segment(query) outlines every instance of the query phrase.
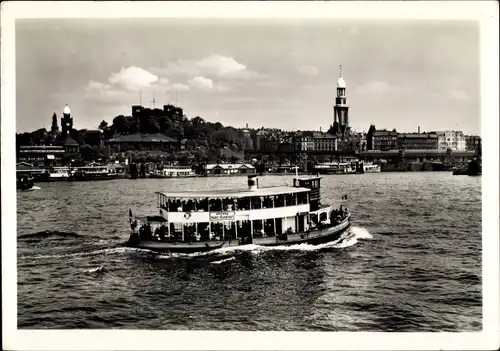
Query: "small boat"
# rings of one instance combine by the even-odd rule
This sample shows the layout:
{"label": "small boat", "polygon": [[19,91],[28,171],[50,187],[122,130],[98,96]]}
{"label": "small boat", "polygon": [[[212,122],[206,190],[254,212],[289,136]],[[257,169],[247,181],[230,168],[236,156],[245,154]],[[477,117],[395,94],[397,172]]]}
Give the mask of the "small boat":
{"label": "small boat", "polygon": [[321,174],[355,174],[358,162],[358,159],[353,157],[344,157],[332,162],[325,162],[319,163],[314,166],[314,172]]}
{"label": "small boat", "polygon": [[474,158],[464,167],[460,167],[453,170],[452,174],[455,175],[460,175],[477,176],[482,175],[482,164],[479,160]]}
{"label": "small boat", "polygon": [[47,181],[51,182],[52,181],[67,181],[71,179],[72,175],[72,171],[70,167],[52,167],[49,171],[48,177]]}
{"label": "small boat", "polygon": [[455,168],[454,170],[453,168],[452,175],[467,175],[467,169],[465,168]]}
{"label": "small boat", "polygon": [[16,180],[16,189],[22,191],[27,191],[40,190],[40,187],[34,185],[33,178],[27,177],[22,177]]}
{"label": "small boat", "polygon": [[196,176],[195,172],[193,171],[191,167],[173,166],[170,166],[166,167],[161,170],[156,170],[149,173],[149,178],[167,178],[188,177],[192,177]]}
{"label": "small boat", "polygon": [[362,163],[362,173],[379,173],[381,172],[381,168],[380,165],[371,163]]}
{"label": "small boat", "polygon": [[221,248],[252,244],[262,246],[268,246],[327,243],[336,240],[350,227],[350,212],[344,204],[338,208],[320,203],[320,176],[294,178],[292,186],[259,187],[257,175],[248,175],[248,188],[224,190],[196,191],[156,192],[159,214],[136,218],[129,209],[129,222],[132,232],[126,245],[161,252],[173,252],[186,253],[210,251]]}

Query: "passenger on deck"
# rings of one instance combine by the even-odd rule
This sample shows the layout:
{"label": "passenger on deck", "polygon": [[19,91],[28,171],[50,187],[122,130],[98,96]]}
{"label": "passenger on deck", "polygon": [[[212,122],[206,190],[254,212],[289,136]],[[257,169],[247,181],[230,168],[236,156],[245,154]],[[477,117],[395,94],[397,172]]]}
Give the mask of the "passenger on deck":
{"label": "passenger on deck", "polygon": [[164,240],[166,236],[166,229],[168,229],[164,226],[166,225],[162,225],[159,230],[159,236],[160,240]]}

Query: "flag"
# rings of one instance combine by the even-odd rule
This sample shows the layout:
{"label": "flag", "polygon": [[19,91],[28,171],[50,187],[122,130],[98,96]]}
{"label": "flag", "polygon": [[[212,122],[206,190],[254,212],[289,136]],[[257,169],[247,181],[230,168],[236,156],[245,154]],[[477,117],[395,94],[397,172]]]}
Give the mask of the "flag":
{"label": "flag", "polygon": [[347,194],[345,195],[343,195],[342,198],[343,200],[347,200],[348,198]]}

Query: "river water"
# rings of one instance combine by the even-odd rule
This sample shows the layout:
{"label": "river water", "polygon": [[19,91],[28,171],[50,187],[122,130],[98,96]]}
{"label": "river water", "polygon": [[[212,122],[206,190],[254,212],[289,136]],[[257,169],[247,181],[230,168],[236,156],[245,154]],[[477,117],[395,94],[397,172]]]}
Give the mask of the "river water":
{"label": "river water", "polygon": [[[18,328],[93,328],[227,330],[422,331],[480,331],[482,326],[481,254],[481,178],[438,173],[380,173],[359,175],[324,176],[322,183],[323,202],[344,203],[341,195],[348,194],[347,203],[351,209],[353,226],[339,241],[321,246],[302,245],[297,248],[278,247],[265,249],[251,246],[234,249],[222,249],[214,253],[168,256],[122,246],[129,234],[128,208],[139,214],[157,213],[154,191],[233,188],[247,186],[245,177],[219,178],[123,180],[84,182],[40,183],[41,190],[17,194],[18,278]],[[286,179],[281,176],[266,176],[259,179],[260,185],[283,185]]]}

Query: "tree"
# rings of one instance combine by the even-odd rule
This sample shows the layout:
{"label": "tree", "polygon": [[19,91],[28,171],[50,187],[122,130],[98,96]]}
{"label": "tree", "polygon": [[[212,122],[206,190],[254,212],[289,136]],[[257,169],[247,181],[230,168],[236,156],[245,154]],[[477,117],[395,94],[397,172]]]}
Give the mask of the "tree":
{"label": "tree", "polygon": [[103,130],[103,131],[107,129],[108,125],[108,123],[104,120],[102,121],[101,122],[98,127],[98,129]]}
{"label": "tree", "polygon": [[192,125],[198,126],[204,124],[205,124],[205,123],[204,119],[198,116],[194,117],[191,121]]}
{"label": "tree", "polygon": [[125,134],[129,132],[130,126],[129,127],[130,124],[126,117],[122,115],[119,115],[113,119],[112,124],[115,133],[121,134]]}

